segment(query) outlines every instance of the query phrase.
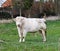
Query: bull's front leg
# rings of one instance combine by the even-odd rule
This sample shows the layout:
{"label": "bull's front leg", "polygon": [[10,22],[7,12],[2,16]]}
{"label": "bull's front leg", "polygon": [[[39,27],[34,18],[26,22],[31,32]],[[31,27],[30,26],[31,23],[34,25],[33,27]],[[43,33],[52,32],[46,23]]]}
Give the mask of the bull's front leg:
{"label": "bull's front leg", "polygon": [[21,41],[25,42],[25,39],[27,32],[26,30],[23,30],[23,40]]}
{"label": "bull's front leg", "polygon": [[22,38],[20,28],[21,27],[17,26],[19,37],[19,39],[20,37],[19,42],[22,42]]}

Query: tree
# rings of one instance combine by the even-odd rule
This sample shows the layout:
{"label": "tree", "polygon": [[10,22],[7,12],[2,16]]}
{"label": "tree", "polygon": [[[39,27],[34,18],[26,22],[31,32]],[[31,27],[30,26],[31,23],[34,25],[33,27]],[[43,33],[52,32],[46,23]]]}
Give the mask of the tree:
{"label": "tree", "polygon": [[25,0],[23,1],[24,3],[24,7],[22,8],[26,9],[30,9],[31,5],[32,7],[33,0]]}
{"label": "tree", "polygon": [[13,7],[19,9],[20,11],[20,17],[21,15],[21,11],[24,10],[30,9],[30,8],[32,5],[33,0],[13,0],[12,3],[13,3]]}

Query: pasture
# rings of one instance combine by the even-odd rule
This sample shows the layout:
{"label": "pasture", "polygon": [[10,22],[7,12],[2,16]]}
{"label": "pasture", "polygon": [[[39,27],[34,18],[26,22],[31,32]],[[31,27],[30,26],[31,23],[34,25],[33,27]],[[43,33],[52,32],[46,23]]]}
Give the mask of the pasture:
{"label": "pasture", "polygon": [[58,21],[47,21],[47,42],[43,43],[45,42],[42,42],[42,38],[40,34],[37,32],[36,33],[37,36],[35,37],[36,36],[32,35],[32,33],[28,33],[26,37],[26,41],[23,43],[19,43],[19,38],[16,26],[14,22],[12,23],[8,23],[0,24],[0,51],[60,51],[60,20],[56,20]]}

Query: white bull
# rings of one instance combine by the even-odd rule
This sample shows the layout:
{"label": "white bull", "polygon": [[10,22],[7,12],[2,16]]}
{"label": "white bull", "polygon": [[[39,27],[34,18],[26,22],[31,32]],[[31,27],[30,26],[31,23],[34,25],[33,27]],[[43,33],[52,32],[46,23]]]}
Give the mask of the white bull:
{"label": "white bull", "polygon": [[16,23],[19,35],[20,39],[19,38],[19,42],[24,42],[25,40],[25,39],[27,32],[31,32],[40,31],[41,32],[43,37],[43,41],[46,41],[46,34],[45,36],[46,28],[45,19],[43,18],[27,18],[20,16],[18,17],[16,17]]}

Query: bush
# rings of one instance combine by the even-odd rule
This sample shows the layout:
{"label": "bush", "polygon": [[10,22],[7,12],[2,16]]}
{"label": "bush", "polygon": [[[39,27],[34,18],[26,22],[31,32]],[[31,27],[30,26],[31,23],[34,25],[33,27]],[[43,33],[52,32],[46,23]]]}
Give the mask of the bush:
{"label": "bush", "polygon": [[56,15],[55,10],[55,4],[51,2],[45,2],[43,6],[43,10],[46,14],[48,16],[53,15],[51,16],[55,16]]}
{"label": "bush", "polygon": [[0,19],[10,19],[11,17],[11,15],[9,13],[5,12],[0,12]]}

